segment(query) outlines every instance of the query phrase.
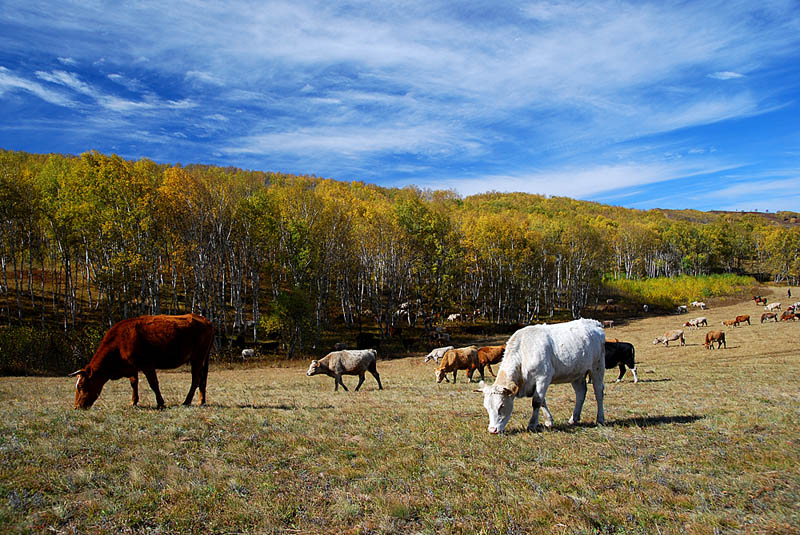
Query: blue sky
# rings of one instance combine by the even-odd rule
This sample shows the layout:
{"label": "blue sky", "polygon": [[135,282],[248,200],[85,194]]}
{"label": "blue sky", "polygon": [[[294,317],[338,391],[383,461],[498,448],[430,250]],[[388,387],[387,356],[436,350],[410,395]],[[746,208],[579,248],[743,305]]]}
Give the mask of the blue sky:
{"label": "blue sky", "polygon": [[0,148],[35,152],[79,153],[93,149],[134,159],[146,157],[159,162],[203,163],[404,186],[455,190],[463,195],[492,190],[561,195],[637,208],[800,210],[800,1],[574,2],[306,1],[149,2],[0,0]]}

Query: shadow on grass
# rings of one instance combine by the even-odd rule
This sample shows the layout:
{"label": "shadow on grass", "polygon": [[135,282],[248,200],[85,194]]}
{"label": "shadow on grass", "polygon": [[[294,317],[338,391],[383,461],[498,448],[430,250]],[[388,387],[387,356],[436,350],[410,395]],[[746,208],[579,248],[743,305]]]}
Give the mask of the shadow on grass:
{"label": "shadow on grass", "polygon": [[300,409],[307,410],[325,410],[334,408],[334,405],[308,406],[301,406],[286,404],[240,404],[233,406],[217,405],[226,408],[255,409],[264,409],[287,410],[296,410]]}
{"label": "shadow on grass", "polygon": [[[610,421],[607,420],[603,427],[633,427],[646,428],[660,425],[679,424],[688,424],[703,419],[705,416],[689,415],[676,415],[672,416],[656,416],[634,417]],[[580,422],[576,424],[560,423],[554,424],[549,432],[560,432],[573,433],[578,431],[583,428],[591,428],[596,427],[596,422]],[[513,435],[528,433],[527,428],[516,428],[511,430],[507,430],[504,434]],[[540,422],[539,428],[537,432],[548,432]]]}

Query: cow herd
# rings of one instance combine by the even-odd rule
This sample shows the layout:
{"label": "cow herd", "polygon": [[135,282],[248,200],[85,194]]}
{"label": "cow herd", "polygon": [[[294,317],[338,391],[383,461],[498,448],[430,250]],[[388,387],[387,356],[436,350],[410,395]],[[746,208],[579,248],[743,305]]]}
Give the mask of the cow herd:
{"label": "cow herd", "polygon": [[[458,370],[465,370],[468,380],[478,371],[481,379],[477,392],[482,393],[489,418],[488,431],[493,434],[503,432],[510,418],[515,398],[531,397],[533,413],[528,424],[529,431],[537,428],[540,410],[544,412],[546,428],[552,426],[552,417],[546,405],[546,394],[550,384],[570,383],[575,391],[576,399],[570,423],[579,421],[587,390],[587,376],[593,388],[597,405],[597,423],[604,422],[603,402],[605,369],[619,367],[618,383],[628,368],[632,371],[634,382],[638,382],[634,346],[629,343],[606,339],[602,323],[595,320],[581,319],[560,324],[527,326],[515,332],[505,345],[457,348],[450,346],[433,349],[423,362],[436,361],[436,383],[449,382],[447,374],[452,373],[455,384]],[[138,373],[142,371],[155,394],[158,408],[164,408],[165,404],[159,388],[156,370],[175,368],[189,362],[193,381],[183,404],[190,405],[197,389],[200,393],[199,404],[205,404],[210,351],[213,343],[214,329],[210,321],[195,313],[181,316],[144,316],[121,321],[108,330],[89,364],[69,375],[77,377],[74,408],[88,409],[98,399],[105,382],[128,377],[132,388],[132,406],[138,403]],[[355,390],[360,390],[367,371],[375,378],[379,389],[383,389],[377,366],[377,352],[373,349],[357,350],[339,349],[318,360],[312,360],[307,372],[308,376],[323,374],[334,378],[334,391],[341,385],[347,392],[342,375],[357,375],[359,380]],[[705,333],[704,346],[709,349],[727,347],[724,331],[714,330]],[[685,345],[684,330],[674,329],[654,339],[653,344],[676,342]],[[743,314],[722,323],[727,326],[750,325],[750,315]],[[708,325],[707,317],[697,317],[682,326],[698,329]],[[781,304],[775,303],[761,318],[761,322],[776,318]],[[494,375],[491,364],[500,365],[492,385],[485,385],[484,368]],[[800,304],[796,303],[781,315],[781,320],[796,319],[794,312]]]}
{"label": "cow herd", "polygon": [[[752,298],[756,305],[764,307],[765,312],[761,314],[760,324],[772,320],[776,322],[800,319],[800,313],[794,314],[800,307],[800,302],[794,303],[779,315],[778,314],[781,310],[781,303],[775,302],[767,304],[767,298],[758,295]],[[721,330],[713,330],[706,333],[703,345],[708,349],[713,349],[716,342],[716,348],[727,348],[725,332]],[[684,330],[677,329],[668,331],[663,335],[655,338],[652,344],[656,345],[662,343],[668,347],[670,341],[679,341],[681,346],[685,345]],[[745,324],[751,325],[750,314],[741,314],[732,319],[722,320],[721,324],[725,327],[738,327]],[[702,326],[708,326],[708,319],[704,317],[698,317],[683,323],[683,327],[698,329]],[[690,304],[704,310],[707,308],[705,303],[695,301]],[[688,311],[688,306],[682,305],[678,307],[678,313],[684,313]]]}

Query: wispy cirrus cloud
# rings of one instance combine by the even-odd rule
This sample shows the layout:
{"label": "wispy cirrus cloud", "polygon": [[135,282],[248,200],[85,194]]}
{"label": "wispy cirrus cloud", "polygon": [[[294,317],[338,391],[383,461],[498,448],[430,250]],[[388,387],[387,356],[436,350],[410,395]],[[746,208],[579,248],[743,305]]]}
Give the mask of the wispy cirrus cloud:
{"label": "wispy cirrus cloud", "polygon": [[742,78],[744,77],[744,75],[736,72],[728,71],[720,71],[709,74],[708,76],[715,79],[722,80],[726,80]]}

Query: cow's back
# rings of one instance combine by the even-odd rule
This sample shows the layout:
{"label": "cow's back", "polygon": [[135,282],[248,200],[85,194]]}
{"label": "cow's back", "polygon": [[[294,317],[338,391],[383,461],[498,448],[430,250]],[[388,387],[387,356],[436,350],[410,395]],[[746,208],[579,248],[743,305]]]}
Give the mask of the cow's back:
{"label": "cow's back", "polygon": [[158,315],[154,316],[144,316],[124,320],[114,325],[106,334],[92,360],[93,365],[104,368],[109,372],[118,367],[120,376],[126,376],[133,370],[175,368],[189,361],[193,354],[203,353],[202,358],[206,358],[213,339],[213,328],[210,321],[200,315],[188,314],[181,316]]}
{"label": "cow's back", "polygon": [[521,395],[531,395],[533,388],[532,379],[538,377],[550,376],[550,383],[567,383],[581,378],[594,367],[605,370],[604,351],[605,335],[601,324],[594,320],[576,320],[562,324],[529,326],[518,331],[509,339],[501,369],[507,362],[512,366],[518,361],[524,384]]}

